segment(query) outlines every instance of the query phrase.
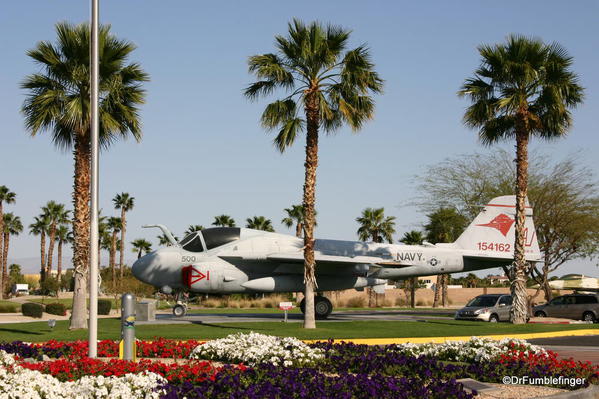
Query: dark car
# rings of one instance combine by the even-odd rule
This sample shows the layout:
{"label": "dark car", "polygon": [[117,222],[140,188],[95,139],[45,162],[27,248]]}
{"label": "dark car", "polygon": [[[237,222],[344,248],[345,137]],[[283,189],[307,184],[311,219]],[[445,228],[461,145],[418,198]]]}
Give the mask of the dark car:
{"label": "dark car", "polygon": [[596,322],[599,318],[599,296],[595,294],[573,294],[556,297],[546,304],[533,307],[533,313],[535,317],[548,317],[565,318],[578,320],[582,320],[590,322]]}

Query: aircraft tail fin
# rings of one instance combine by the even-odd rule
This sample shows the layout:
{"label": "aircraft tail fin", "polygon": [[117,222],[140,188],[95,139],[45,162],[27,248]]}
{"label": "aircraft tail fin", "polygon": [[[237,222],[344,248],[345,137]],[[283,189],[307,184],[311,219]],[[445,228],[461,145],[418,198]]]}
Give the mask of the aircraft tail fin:
{"label": "aircraft tail fin", "polygon": [[[495,197],[490,201],[455,242],[456,246],[460,248],[475,251],[476,255],[495,258],[514,258],[516,197],[514,195]],[[537,261],[541,259],[541,255],[533,219],[533,211],[526,199],[525,243],[526,259],[530,261]]]}

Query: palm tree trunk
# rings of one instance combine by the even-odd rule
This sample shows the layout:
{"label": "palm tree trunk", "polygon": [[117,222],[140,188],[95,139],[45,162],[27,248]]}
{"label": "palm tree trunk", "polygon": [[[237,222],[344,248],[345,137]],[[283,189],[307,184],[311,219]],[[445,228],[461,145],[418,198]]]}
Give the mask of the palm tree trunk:
{"label": "palm tree trunk", "polygon": [[113,231],[111,241],[110,256],[109,261],[111,270],[112,284],[112,288],[115,293],[116,291],[116,271],[115,267],[116,257],[116,247],[117,235],[116,231]]}
{"label": "palm tree trunk", "polygon": [[[4,258],[3,243],[3,235],[2,233],[4,229],[3,210],[2,200],[1,202],[0,200],[0,264],[2,264]],[[4,277],[0,275],[0,287],[3,287],[5,283]],[[4,294],[2,292],[0,295],[1,298],[4,298]]]}
{"label": "palm tree trunk", "polygon": [[122,281],[123,277],[124,257],[125,244],[126,224],[126,212],[124,208],[125,207],[121,208],[121,218],[122,224],[121,235],[120,256],[120,280]]}
{"label": "palm tree trunk", "polygon": [[435,284],[434,298],[432,307],[434,308],[438,307],[439,301],[440,292],[441,292],[442,277],[441,275],[437,275],[437,280]]}
{"label": "palm tree trunk", "polygon": [[46,277],[46,248],[45,250],[46,244],[46,238],[45,231],[42,230],[40,234],[40,246],[41,246],[40,250],[41,262],[40,277],[41,281],[44,281]]}
{"label": "palm tree trunk", "polygon": [[53,261],[52,256],[53,258],[53,252],[55,244],[56,230],[56,225],[53,223],[50,230],[49,239],[49,244],[47,258],[46,274],[47,276],[51,276],[52,266]]}
{"label": "palm tree trunk", "polygon": [[415,299],[416,291],[418,283],[418,277],[414,277],[411,279],[410,290],[410,306],[411,308],[415,308]]}
{"label": "palm tree trunk", "polygon": [[73,227],[74,243],[73,248],[74,286],[73,303],[70,329],[82,329],[87,327],[86,297],[87,293],[87,276],[89,265],[90,245],[90,148],[89,131],[84,134],[75,134],[74,152],[75,164],[73,199],[74,209]]}
{"label": "palm tree trunk", "polygon": [[545,253],[544,260],[545,260],[542,269],[542,274],[543,282],[542,286],[544,293],[545,300],[548,302],[551,301],[552,297],[553,297],[551,288],[549,285],[548,279],[549,267],[550,262],[549,261],[549,255]]}
{"label": "palm tree trunk", "polygon": [[4,300],[6,291],[6,286],[8,282],[7,261],[9,245],[9,241],[10,235],[6,231],[3,235],[3,253],[4,255],[2,261],[2,285],[0,285],[1,292],[1,296]]}
{"label": "palm tree trunk", "polygon": [[441,292],[442,301],[441,299],[442,305],[443,308],[447,307],[448,303],[448,285],[449,275],[443,275],[442,294]]}
{"label": "palm tree trunk", "polygon": [[298,222],[296,226],[296,237],[301,238],[302,236],[302,230],[303,228],[302,224]]}
{"label": "palm tree trunk", "polygon": [[513,324],[522,324],[527,322],[527,294],[526,290],[527,272],[528,266],[525,257],[525,217],[526,212],[525,201],[527,195],[528,175],[528,131],[526,121],[526,114],[520,113],[516,136],[516,147],[517,151],[516,166],[516,210],[514,263],[512,267],[510,291],[513,299],[510,316]]}
{"label": "palm tree trunk", "polygon": [[315,203],[316,173],[318,162],[318,98],[312,94],[308,94],[306,100],[307,137],[305,151],[306,151],[305,166],[305,179],[303,197],[304,223],[304,262],[305,302],[304,328],[308,329],[312,329],[316,328],[314,304],[314,293],[316,286],[315,270],[314,243]]}
{"label": "palm tree trunk", "polygon": [[142,249],[141,246],[138,252],[138,256],[137,259],[140,259],[142,255]]}
{"label": "palm tree trunk", "polygon": [[57,255],[57,279],[59,287],[59,291],[60,289],[61,278],[62,268],[62,247],[63,241],[59,240],[58,242]]}

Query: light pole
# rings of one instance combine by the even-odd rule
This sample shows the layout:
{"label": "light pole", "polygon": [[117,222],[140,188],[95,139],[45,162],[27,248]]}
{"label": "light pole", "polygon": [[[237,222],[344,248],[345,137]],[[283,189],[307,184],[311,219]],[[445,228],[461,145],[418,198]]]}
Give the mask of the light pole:
{"label": "light pole", "polygon": [[99,30],[99,0],[91,0],[91,26],[90,43],[91,47],[90,56],[90,87],[91,97],[90,101],[91,111],[91,206],[90,257],[89,280],[90,293],[89,312],[89,350],[88,355],[91,359],[97,357],[97,308],[98,286],[98,187],[99,164],[98,160],[99,150],[99,126],[98,103],[99,95],[98,91],[99,83],[99,53],[98,48],[99,42],[98,38]]}

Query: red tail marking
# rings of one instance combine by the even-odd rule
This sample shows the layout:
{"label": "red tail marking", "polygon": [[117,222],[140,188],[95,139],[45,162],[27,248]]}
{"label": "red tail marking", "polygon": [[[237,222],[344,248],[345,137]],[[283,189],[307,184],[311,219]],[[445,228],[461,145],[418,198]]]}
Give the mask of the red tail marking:
{"label": "red tail marking", "polygon": [[484,224],[479,224],[475,226],[489,227],[493,228],[501,232],[505,237],[515,221],[506,214],[500,214],[488,223]]}

